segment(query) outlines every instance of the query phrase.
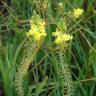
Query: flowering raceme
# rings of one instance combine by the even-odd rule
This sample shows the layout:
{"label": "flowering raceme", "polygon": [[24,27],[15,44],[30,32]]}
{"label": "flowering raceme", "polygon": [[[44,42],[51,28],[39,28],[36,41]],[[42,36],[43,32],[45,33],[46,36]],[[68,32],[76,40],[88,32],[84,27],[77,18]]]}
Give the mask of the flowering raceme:
{"label": "flowering raceme", "polygon": [[57,44],[61,44],[70,40],[72,40],[73,36],[72,36],[69,34],[62,33],[62,32],[57,29],[57,31],[53,33],[53,37],[54,35],[56,37],[55,42]]}
{"label": "flowering raceme", "polygon": [[28,37],[35,37],[33,38],[37,41],[40,41],[41,39],[42,38],[46,36],[47,35],[45,31],[45,22],[41,20],[39,20],[36,22],[34,21],[33,23],[31,20],[31,30],[30,28],[29,32],[26,33]]}
{"label": "flowering raceme", "polygon": [[39,15],[35,13],[33,13],[32,18],[30,24],[31,22],[31,29],[26,34],[28,38],[27,38],[25,43],[24,45],[24,49],[23,51],[21,60],[18,69],[17,67],[17,71],[14,83],[15,83],[15,88],[17,92],[18,96],[25,96],[25,93],[23,83],[24,78],[26,75],[28,71],[30,65],[34,60],[35,57],[39,49],[43,43],[42,41],[44,41],[44,37],[46,36],[45,27],[45,22],[41,19]]}
{"label": "flowering raceme", "polygon": [[74,8],[76,9],[73,9],[73,17],[75,18],[79,18],[83,13],[84,12],[83,9],[78,8]]}
{"label": "flowering raceme", "polygon": [[57,26],[56,33],[55,31],[52,35],[55,37],[55,42],[56,44],[54,54],[55,52],[56,59],[57,61],[55,65],[57,69],[56,68],[57,72],[57,74],[56,72],[59,82],[60,80],[60,84],[61,90],[60,89],[61,95],[59,96],[73,96],[73,90],[72,86],[73,87],[72,83],[72,79],[69,67],[69,64],[67,60],[69,52],[68,53],[69,49],[69,45],[71,44],[70,41],[72,40],[73,36],[68,33],[67,32],[67,25],[65,19],[63,19],[61,18],[57,24]]}

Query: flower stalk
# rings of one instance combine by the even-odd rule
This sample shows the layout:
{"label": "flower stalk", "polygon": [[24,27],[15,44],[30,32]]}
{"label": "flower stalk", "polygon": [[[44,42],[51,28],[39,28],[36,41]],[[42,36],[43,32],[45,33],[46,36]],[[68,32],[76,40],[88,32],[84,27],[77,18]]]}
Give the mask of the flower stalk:
{"label": "flower stalk", "polygon": [[25,42],[24,48],[23,55],[19,66],[17,70],[15,81],[15,87],[17,91],[18,96],[24,96],[25,94],[24,95],[23,82],[24,76],[26,75],[30,65],[34,60],[34,58],[36,55],[39,49],[43,42],[44,38],[46,35],[45,28],[45,24],[43,20],[39,17],[40,16],[34,13],[33,17],[32,15],[31,24],[31,30],[30,28],[29,32],[26,33],[27,39],[26,44]]}
{"label": "flower stalk", "polygon": [[[72,39],[74,37],[66,32],[67,31],[67,27],[65,23],[64,23],[65,25],[64,26],[66,27],[62,27],[62,25],[60,29],[60,23],[59,21],[59,26],[56,27],[59,27],[55,30],[57,31],[53,33],[53,35],[55,38],[55,45],[56,43],[55,50],[56,48],[55,53],[56,59],[57,63],[56,61],[56,66],[57,70],[56,68],[58,80],[60,81],[60,87],[61,85],[60,89],[61,88],[60,90],[62,95],[60,96],[72,96],[73,92],[72,80],[71,73],[69,67],[69,63],[67,57],[68,59],[69,52],[68,52],[69,50],[70,42]],[[63,30],[61,29],[63,28]],[[64,29],[65,28],[65,31]]]}

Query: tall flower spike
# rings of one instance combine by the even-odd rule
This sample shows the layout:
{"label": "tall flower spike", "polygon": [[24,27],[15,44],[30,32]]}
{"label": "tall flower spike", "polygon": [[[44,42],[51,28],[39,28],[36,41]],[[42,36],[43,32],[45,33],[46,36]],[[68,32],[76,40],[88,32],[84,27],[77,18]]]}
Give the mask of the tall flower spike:
{"label": "tall flower spike", "polygon": [[37,41],[41,41],[39,40],[46,36],[45,27],[45,22],[44,21],[40,19],[40,17],[35,14],[37,13],[33,13],[36,15],[33,16],[31,22],[30,20],[31,26],[31,30],[30,28],[29,32],[26,33],[28,37],[32,37]]}
{"label": "tall flower spike", "polygon": [[38,16],[40,15],[35,14],[32,16],[31,23],[31,28],[27,34],[27,36],[28,40],[26,41],[23,53],[23,57],[22,58],[19,66],[17,70],[15,81],[15,87],[17,91],[18,95],[19,96],[24,96],[23,81],[24,76],[26,75],[28,70],[31,63],[32,61],[33,63],[34,58],[40,47],[41,46],[45,36],[46,36],[45,27],[44,21],[42,21],[42,19]]}
{"label": "tall flower spike", "polygon": [[[58,29],[57,27],[56,31],[56,32],[53,33],[53,35],[55,38],[56,47],[54,48],[56,48],[55,53],[56,59],[57,61],[56,66],[57,70],[56,68],[57,72],[57,75],[59,79],[61,87],[60,86],[61,90],[60,90],[62,95],[60,96],[72,96],[73,94],[73,92],[72,79],[71,75],[68,62],[67,60],[69,59],[67,59],[68,53],[68,48],[70,47],[68,47],[70,43],[71,39],[72,41],[73,36],[68,34],[65,32],[65,33],[61,31],[65,31],[61,29],[63,28],[62,27]],[[56,26],[58,27],[60,26]]]}
{"label": "tall flower spike", "polygon": [[61,45],[58,46],[57,44],[56,48],[55,53],[57,61],[56,65],[55,65],[57,69],[56,68],[57,72],[58,81],[60,81],[59,84],[60,82],[60,86],[61,96],[73,96],[74,92],[74,89],[72,83],[72,79],[70,71],[69,66],[67,59],[67,58],[66,54],[67,56],[68,46],[66,45],[67,46],[65,50],[65,45],[64,47],[61,43]]}
{"label": "tall flower spike", "polygon": [[55,43],[57,44],[61,44],[68,41],[72,40],[73,36],[72,36],[69,34],[67,34],[63,33],[57,29],[56,32],[53,33],[53,36],[55,36]]}

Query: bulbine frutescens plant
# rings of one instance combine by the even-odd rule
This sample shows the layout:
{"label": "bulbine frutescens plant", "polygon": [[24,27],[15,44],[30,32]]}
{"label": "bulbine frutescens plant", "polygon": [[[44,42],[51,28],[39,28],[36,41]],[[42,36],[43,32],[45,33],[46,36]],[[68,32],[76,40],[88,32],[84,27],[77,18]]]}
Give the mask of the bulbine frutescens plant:
{"label": "bulbine frutescens plant", "polygon": [[[53,35],[55,38],[55,45],[56,43],[55,49],[56,65],[56,70],[58,79],[60,82],[61,93],[62,95],[60,96],[74,96],[74,90],[72,78],[71,73],[69,66],[70,66],[70,62],[69,61],[71,60],[68,60],[70,56],[71,42],[73,38],[73,36],[66,32],[68,31],[67,25],[69,25],[67,20],[63,18],[61,18],[57,25],[56,32],[53,33]],[[75,20],[81,16],[83,12],[83,10],[78,8],[76,10],[75,8],[72,12],[68,12],[69,17]]]}
{"label": "bulbine frutescens plant", "polygon": [[72,84],[71,86],[72,82],[71,73],[70,73],[68,61],[68,51],[70,43],[71,39],[72,41],[73,36],[66,33],[64,33],[67,29],[66,28],[66,24],[64,29],[64,26],[63,29],[59,28],[56,29],[56,32],[53,33],[53,36],[55,36],[55,45],[56,43],[55,50],[56,62],[57,60],[56,64],[57,76],[58,77],[60,81],[61,89],[62,90],[61,93],[62,95],[60,96],[71,96],[73,92],[72,91]]}
{"label": "bulbine frutescens plant", "polygon": [[42,44],[43,40],[44,42],[44,37],[46,36],[45,27],[45,22],[39,17],[40,16],[34,13],[30,22],[31,22],[31,30],[30,28],[29,32],[26,33],[27,40],[24,46],[23,56],[20,63],[19,67],[18,67],[16,76],[15,81],[15,86],[18,96],[24,96],[23,81],[24,77],[26,74],[30,65],[30,63],[34,60],[34,56],[35,57],[37,52]]}

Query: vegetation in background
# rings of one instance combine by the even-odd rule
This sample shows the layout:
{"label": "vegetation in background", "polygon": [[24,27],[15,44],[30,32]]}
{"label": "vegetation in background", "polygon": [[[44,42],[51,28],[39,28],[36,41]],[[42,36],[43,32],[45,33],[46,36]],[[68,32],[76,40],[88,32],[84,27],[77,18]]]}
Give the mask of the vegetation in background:
{"label": "vegetation in background", "polygon": [[1,0],[0,3],[2,5],[2,9],[0,6],[0,96],[96,96],[96,58],[96,32],[95,34],[96,28],[96,20],[95,0],[38,0]]}

